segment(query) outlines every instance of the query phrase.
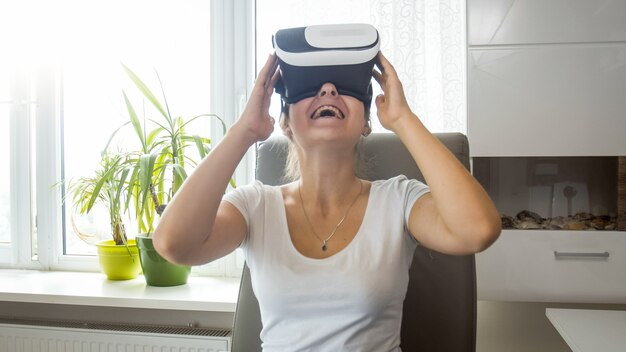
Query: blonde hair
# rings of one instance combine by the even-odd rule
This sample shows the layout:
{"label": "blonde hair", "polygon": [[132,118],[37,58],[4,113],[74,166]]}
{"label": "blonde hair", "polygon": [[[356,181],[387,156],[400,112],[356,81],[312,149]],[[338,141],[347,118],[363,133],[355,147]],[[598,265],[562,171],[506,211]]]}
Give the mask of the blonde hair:
{"label": "blonde hair", "polygon": [[[279,120],[279,124],[284,133],[287,137],[288,143],[287,157],[284,171],[283,182],[291,182],[300,179],[300,172],[298,155],[295,144],[293,142],[292,135],[286,132],[289,125],[289,104],[284,104],[281,110],[281,114]],[[364,136],[361,136],[354,149],[354,164],[353,166],[354,172],[357,177],[367,179],[369,161],[366,159],[362,149],[362,143]],[[369,117],[370,109],[366,106],[364,118],[369,124]]]}

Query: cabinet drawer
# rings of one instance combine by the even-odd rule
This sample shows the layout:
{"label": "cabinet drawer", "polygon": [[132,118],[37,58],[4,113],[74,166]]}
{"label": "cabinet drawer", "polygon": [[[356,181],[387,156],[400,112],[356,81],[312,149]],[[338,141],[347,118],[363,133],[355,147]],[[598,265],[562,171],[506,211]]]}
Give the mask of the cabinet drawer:
{"label": "cabinet drawer", "polygon": [[483,300],[588,303],[626,303],[626,232],[581,231],[505,230],[493,246],[476,256],[478,288],[478,298]]}

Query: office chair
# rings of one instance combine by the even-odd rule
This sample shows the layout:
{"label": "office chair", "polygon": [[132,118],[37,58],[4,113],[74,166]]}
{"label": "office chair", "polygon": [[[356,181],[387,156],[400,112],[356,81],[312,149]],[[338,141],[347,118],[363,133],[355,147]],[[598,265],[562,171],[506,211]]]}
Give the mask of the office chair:
{"label": "office chair", "polygon": [[[475,352],[476,342],[476,279],[474,255],[462,256],[449,256],[418,246],[409,272],[410,278],[404,305],[401,332],[401,347],[403,351],[452,352]],[[370,180],[387,179],[402,174],[408,177],[424,181],[423,177],[412,158],[397,136],[386,133],[374,133],[364,139],[363,150],[366,158],[372,161],[368,175]],[[232,339],[232,352],[252,352],[261,351],[261,341],[259,335],[262,327],[258,303],[251,287],[249,268],[244,267],[234,323]],[[283,173],[288,147],[286,136],[275,136],[259,145],[257,153],[256,178],[269,186],[283,184]],[[465,135],[458,133],[441,133],[435,135],[469,170],[469,144]]]}

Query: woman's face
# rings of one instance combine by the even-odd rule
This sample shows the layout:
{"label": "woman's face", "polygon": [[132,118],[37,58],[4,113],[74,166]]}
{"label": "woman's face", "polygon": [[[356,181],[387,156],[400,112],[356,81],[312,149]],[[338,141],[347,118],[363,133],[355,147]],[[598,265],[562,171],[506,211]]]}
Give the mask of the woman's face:
{"label": "woman's face", "polygon": [[289,129],[296,143],[303,146],[316,141],[345,141],[355,145],[367,124],[365,117],[364,106],[360,100],[346,95],[339,95],[335,86],[331,83],[325,83],[320,89],[316,96],[298,101],[289,107]]}

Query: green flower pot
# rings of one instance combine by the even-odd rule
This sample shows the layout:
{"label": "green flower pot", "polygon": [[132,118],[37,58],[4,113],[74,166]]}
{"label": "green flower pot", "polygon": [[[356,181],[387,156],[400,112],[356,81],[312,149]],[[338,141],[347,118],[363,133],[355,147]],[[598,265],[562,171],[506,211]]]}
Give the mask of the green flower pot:
{"label": "green flower pot", "polygon": [[145,235],[139,235],[136,238],[139,249],[140,260],[144,276],[148,285],[153,286],[174,286],[186,284],[191,270],[191,266],[177,265],[169,262],[159,255],[159,254],[154,248],[152,238]]}
{"label": "green flower pot", "polygon": [[141,272],[141,268],[139,254],[137,246],[134,240],[128,240],[127,246],[121,245],[116,245],[113,240],[108,240],[97,243],[98,256],[101,269],[105,274],[109,280],[127,280],[136,278]]}

